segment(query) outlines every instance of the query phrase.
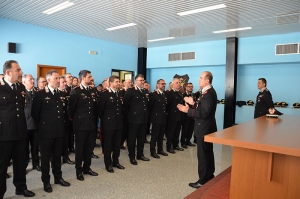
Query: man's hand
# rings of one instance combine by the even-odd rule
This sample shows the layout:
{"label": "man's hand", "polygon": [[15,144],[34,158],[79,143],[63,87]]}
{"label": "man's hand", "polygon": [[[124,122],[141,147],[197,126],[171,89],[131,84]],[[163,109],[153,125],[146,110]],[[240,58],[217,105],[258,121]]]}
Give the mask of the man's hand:
{"label": "man's hand", "polygon": [[275,113],[275,109],[273,108],[271,108],[268,110],[270,114],[274,114]]}
{"label": "man's hand", "polygon": [[181,112],[187,113],[189,109],[189,106],[187,104],[183,105],[182,104],[178,104],[177,107]]}
{"label": "man's hand", "polygon": [[192,97],[184,97],[184,101],[189,104],[193,106],[195,102],[194,101]]}

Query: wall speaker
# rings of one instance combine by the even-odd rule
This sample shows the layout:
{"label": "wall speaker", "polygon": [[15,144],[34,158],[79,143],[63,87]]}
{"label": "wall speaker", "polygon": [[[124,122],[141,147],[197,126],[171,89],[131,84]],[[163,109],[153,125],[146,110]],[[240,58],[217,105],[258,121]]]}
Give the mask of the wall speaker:
{"label": "wall speaker", "polygon": [[16,43],[13,43],[9,42],[8,45],[8,53],[16,53]]}

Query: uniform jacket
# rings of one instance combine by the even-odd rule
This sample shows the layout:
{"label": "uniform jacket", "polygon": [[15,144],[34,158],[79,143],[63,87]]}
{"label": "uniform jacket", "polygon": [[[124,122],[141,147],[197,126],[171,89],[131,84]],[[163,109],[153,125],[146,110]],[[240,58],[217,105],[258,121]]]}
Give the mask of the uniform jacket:
{"label": "uniform jacket", "polygon": [[37,90],[34,87],[32,90],[32,96],[27,89],[25,89],[26,93],[25,97],[26,103],[24,108],[25,116],[27,124],[27,128],[28,130],[32,130],[37,129],[36,123],[34,121],[31,114],[32,105],[33,99]]}
{"label": "uniform jacket", "polygon": [[64,136],[65,129],[64,122],[65,121],[64,114],[64,102],[60,99],[63,93],[57,89],[57,94],[54,96],[47,85],[43,90],[36,92],[32,105],[32,112],[31,110],[32,117],[39,128],[39,137],[44,138],[58,138]]}
{"label": "uniform jacket", "polygon": [[126,92],[124,88],[122,89],[120,89],[119,92],[120,99],[122,103],[122,113],[123,119],[126,119],[127,121],[128,117],[128,106],[125,106],[124,101],[124,97]]}
{"label": "uniform jacket", "polygon": [[127,90],[123,99],[124,99],[124,104],[126,109],[127,107],[128,111],[128,122],[133,123],[140,124],[149,122],[148,121],[148,113],[149,115],[148,108],[148,100],[149,94],[147,97],[147,93],[143,88],[142,93],[137,87],[133,87],[128,89]]}
{"label": "uniform jacket", "polygon": [[61,100],[63,104],[64,120],[65,130],[68,130],[69,129],[71,125],[71,120],[70,122],[69,117],[67,109],[69,102],[68,103],[69,99],[69,94],[68,94],[66,89],[62,89],[64,90],[60,90],[60,100]]}
{"label": "uniform jacket", "polygon": [[182,112],[178,110],[177,105],[180,104],[184,104],[183,101],[183,97],[181,93],[173,90],[173,89],[167,92],[166,91],[167,103],[167,107],[166,105],[167,111],[167,116],[168,120],[175,121],[182,121],[183,119],[183,114]]}
{"label": "uniform jacket", "polygon": [[26,93],[24,85],[17,83],[17,91],[13,91],[11,87],[4,81],[3,77],[0,81],[0,141],[6,141],[21,140],[27,138],[27,128],[24,110],[25,102],[25,97]]}
{"label": "uniform jacket", "polygon": [[269,108],[274,108],[273,99],[272,101],[272,96],[269,90],[266,88],[263,92],[259,92],[256,99],[256,102],[254,115],[254,119],[267,114],[269,113]]}
{"label": "uniform jacket", "polygon": [[96,96],[91,94],[95,92],[91,89],[87,90],[80,84],[81,85],[77,87],[72,89],[70,95],[68,108],[68,112],[69,116],[73,123],[73,129],[76,130],[84,131],[95,130],[95,114],[94,101],[96,98]]}
{"label": "uniform jacket", "polygon": [[122,107],[122,102],[120,98],[120,95],[118,93],[118,98],[115,93],[109,89],[105,91],[100,93],[98,100],[98,114],[101,120],[103,127],[104,130],[116,130],[121,129],[123,128]]}
{"label": "uniform jacket", "polygon": [[190,117],[195,118],[195,122],[194,131],[195,136],[199,138],[203,137],[203,136],[214,132],[217,131],[216,121],[215,119],[215,115],[217,104],[217,95],[213,87],[210,88],[199,97],[201,98],[197,100],[194,106],[195,108],[193,109],[189,108],[187,115]]}
{"label": "uniform jacket", "polygon": [[164,93],[161,93],[157,90],[151,93],[150,92],[149,101],[150,123],[159,124],[165,124],[166,122],[166,98]]}

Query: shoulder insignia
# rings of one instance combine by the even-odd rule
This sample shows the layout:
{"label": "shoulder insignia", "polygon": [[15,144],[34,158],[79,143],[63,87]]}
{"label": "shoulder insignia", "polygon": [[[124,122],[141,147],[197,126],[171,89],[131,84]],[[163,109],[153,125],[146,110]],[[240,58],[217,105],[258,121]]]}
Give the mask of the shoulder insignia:
{"label": "shoulder insignia", "polygon": [[80,83],[80,89],[83,90],[83,87]]}

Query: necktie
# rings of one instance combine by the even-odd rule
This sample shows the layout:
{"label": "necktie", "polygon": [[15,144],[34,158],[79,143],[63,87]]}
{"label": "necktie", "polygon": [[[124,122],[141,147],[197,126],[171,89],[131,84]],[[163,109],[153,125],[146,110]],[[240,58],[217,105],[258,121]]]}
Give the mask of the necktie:
{"label": "necktie", "polygon": [[29,91],[29,93],[32,97],[33,96],[33,92],[31,91]]}
{"label": "necktie", "polygon": [[116,90],[115,95],[116,93],[116,97],[118,97],[118,92]]}
{"label": "necktie", "polygon": [[53,90],[53,95],[56,96],[57,91],[55,90]]}
{"label": "necktie", "polygon": [[18,90],[16,89],[16,85],[14,84],[12,84],[13,90],[14,91]]}

